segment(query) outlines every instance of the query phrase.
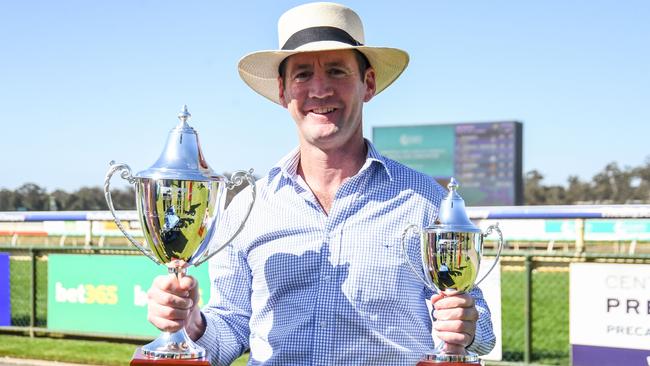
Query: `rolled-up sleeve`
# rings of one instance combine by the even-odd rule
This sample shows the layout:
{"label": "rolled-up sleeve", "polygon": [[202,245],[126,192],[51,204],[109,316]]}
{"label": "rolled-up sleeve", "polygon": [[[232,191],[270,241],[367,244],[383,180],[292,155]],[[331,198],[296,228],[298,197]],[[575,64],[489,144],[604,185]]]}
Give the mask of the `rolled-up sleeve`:
{"label": "rolled-up sleeve", "polygon": [[244,260],[231,244],[227,246],[210,260],[210,276],[212,280],[210,302],[201,310],[206,323],[205,333],[195,343],[205,348],[208,358],[213,365],[229,365],[249,348],[249,338],[250,332],[249,323],[251,314],[250,295],[250,272]]}
{"label": "rolled-up sleeve", "polygon": [[469,292],[475,300],[475,305],[479,315],[477,322],[475,337],[468,350],[475,352],[479,355],[484,355],[490,352],[495,347],[496,339],[493,330],[490,311],[481,291],[477,286]]}

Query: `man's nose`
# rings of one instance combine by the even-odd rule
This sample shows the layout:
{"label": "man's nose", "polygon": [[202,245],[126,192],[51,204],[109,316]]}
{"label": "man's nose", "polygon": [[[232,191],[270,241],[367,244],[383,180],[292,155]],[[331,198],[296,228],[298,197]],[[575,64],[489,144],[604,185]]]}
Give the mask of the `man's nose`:
{"label": "man's nose", "polygon": [[333,89],[331,83],[325,75],[315,74],[312,78],[310,85],[309,93],[309,97],[314,98],[325,98],[333,95]]}

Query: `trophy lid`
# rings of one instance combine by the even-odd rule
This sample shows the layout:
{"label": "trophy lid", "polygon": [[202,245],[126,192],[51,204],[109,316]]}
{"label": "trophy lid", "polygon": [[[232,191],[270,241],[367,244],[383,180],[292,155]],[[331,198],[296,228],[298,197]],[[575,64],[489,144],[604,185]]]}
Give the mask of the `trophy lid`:
{"label": "trophy lid", "polygon": [[457,191],[459,185],[453,176],[448,184],[449,194],[442,200],[439,212],[438,219],[432,228],[438,230],[446,232],[472,232],[481,233],[480,229],[471,222],[466,212],[464,201]]}
{"label": "trophy lid", "polygon": [[158,160],[149,168],[136,174],[135,178],[171,179],[175,179],[199,181],[206,181],[218,179],[219,175],[215,174],[204,159],[200,146],[197,133],[187,122],[191,116],[185,104],[182,111],[178,115],[180,122],[175,128],[170,131],[167,142]]}

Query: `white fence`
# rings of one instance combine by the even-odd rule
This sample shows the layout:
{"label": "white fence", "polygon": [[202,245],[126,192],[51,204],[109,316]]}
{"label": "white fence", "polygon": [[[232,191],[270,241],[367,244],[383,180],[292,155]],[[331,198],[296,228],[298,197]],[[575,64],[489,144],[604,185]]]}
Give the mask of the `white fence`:
{"label": "white fence", "polygon": [[[538,248],[546,248],[549,252],[559,248],[568,250],[569,245],[577,251],[584,251],[585,242],[610,242],[618,248],[622,242],[626,243],[626,253],[633,255],[639,243],[650,242],[650,205],[585,205],[581,206],[518,206],[496,207],[467,207],[468,215],[483,229],[498,221],[503,232],[505,241],[513,244],[511,248],[517,249],[520,242],[536,242]],[[19,245],[22,238],[32,237],[55,238],[57,244],[63,246],[72,240],[86,246],[103,246],[106,238],[123,237],[109,211],[90,211],[54,212],[0,212],[0,244],[3,237],[6,244]],[[118,215],[131,235],[138,237],[142,235],[136,211],[119,211]]]}

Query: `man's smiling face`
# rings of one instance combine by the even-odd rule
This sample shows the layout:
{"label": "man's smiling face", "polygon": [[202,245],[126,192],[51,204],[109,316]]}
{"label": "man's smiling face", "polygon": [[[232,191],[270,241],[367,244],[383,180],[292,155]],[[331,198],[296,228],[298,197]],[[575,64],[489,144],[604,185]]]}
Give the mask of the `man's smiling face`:
{"label": "man's smiling face", "polygon": [[363,103],[369,101],[375,94],[375,74],[373,68],[368,68],[363,76],[359,74],[359,68],[354,50],[337,50],[294,54],[286,60],[285,78],[279,78],[280,99],[284,107],[288,109],[298,128],[301,141],[325,150],[335,149],[356,138],[362,138],[362,115]]}

